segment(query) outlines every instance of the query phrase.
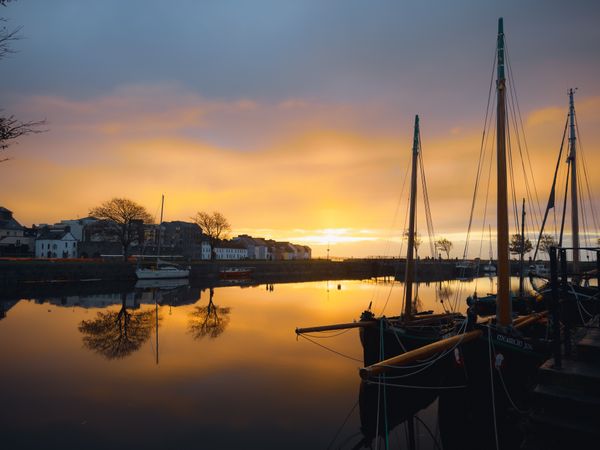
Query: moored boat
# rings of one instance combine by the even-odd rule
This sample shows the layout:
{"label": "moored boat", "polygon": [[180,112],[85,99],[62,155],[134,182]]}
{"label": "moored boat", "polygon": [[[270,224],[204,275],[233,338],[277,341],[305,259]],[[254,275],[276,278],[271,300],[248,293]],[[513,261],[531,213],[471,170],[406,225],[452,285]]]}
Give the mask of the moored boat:
{"label": "moored boat", "polygon": [[153,266],[147,267],[138,267],[136,270],[136,277],[141,280],[170,279],[188,278],[190,271],[188,268],[183,268],[173,263],[160,260],[161,238],[162,234],[160,228],[163,222],[164,194],[161,200],[161,209],[159,226],[157,251],[156,258],[156,262]]}
{"label": "moored boat", "polygon": [[[409,227],[405,234],[407,238],[407,246],[404,279],[404,306],[402,315],[387,317],[382,315],[378,317],[371,311],[371,305],[362,314],[358,322],[325,326],[296,329],[297,334],[352,328],[359,328],[361,342],[363,349],[363,361],[366,366],[388,358],[426,345],[457,333],[465,323],[464,317],[457,313],[451,312],[436,314],[431,311],[417,311],[417,297],[414,290],[416,267],[416,214],[417,182],[419,174],[424,175],[422,164],[419,116],[415,118],[412,152],[409,211]],[[439,367],[436,360],[420,368],[419,373],[421,377],[427,372]],[[423,186],[427,186],[425,181],[421,179]],[[432,217],[428,217],[429,225]],[[427,194],[423,195],[427,199]]]}
{"label": "moored boat", "polygon": [[251,276],[255,268],[247,267],[227,267],[220,269],[219,274],[220,278],[225,279],[243,279],[251,277]]}

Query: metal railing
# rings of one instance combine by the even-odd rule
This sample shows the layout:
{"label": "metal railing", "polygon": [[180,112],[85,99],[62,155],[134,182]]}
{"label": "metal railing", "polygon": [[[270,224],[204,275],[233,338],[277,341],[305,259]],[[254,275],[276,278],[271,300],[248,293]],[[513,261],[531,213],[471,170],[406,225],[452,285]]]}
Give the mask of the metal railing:
{"label": "metal railing", "polygon": [[[571,344],[572,324],[569,318],[561,318],[561,304],[570,301],[571,297],[568,294],[570,287],[569,283],[576,282],[584,278],[584,273],[569,272],[568,267],[567,250],[590,251],[596,253],[596,277],[598,286],[600,290],[600,248],[581,247],[577,248],[569,247],[550,247],[550,279],[551,295],[548,307],[551,323],[553,347],[553,354],[556,368],[561,368],[563,355],[561,343],[564,343],[564,356],[571,356]],[[562,324],[562,334],[561,331],[561,322]]]}

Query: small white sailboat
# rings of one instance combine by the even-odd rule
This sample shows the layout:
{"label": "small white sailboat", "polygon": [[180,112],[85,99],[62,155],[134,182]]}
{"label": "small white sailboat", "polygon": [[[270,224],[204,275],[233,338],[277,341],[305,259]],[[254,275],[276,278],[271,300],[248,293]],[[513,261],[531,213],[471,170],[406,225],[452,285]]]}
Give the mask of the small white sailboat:
{"label": "small white sailboat", "polygon": [[182,268],[175,264],[168,262],[159,260],[161,241],[160,225],[161,227],[163,219],[164,196],[163,194],[161,204],[161,212],[156,260],[156,264],[152,267],[144,267],[146,268],[138,267],[136,270],[136,277],[141,280],[174,279],[189,278],[189,268]]}

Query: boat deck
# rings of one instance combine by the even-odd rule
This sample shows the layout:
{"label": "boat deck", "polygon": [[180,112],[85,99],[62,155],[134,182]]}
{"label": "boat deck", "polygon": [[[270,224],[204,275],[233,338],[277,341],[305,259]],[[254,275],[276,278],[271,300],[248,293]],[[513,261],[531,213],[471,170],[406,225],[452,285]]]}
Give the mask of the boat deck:
{"label": "boat deck", "polygon": [[[600,329],[597,316],[594,324],[577,330],[574,334],[576,341],[570,356],[563,357],[559,368],[554,358],[549,359],[538,370],[538,383],[534,391],[534,407],[529,415],[530,423],[539,448],[569,448],[591,442],[597,443],[600,438],[600,370]],[[531,448],[538,448],[534,444]]]}

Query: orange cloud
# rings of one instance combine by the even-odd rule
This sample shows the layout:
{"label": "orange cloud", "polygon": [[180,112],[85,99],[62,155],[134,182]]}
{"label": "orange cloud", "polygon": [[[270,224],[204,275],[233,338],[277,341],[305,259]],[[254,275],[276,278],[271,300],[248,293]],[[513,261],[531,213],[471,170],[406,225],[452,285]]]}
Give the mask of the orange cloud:
{"label": "orange cloud", "polygon": [[[407,185],[406,176],[412,141],[412,123],[407,123],[394,137],[378,131],[355,127],[363,110],[345,105],[325,105],[298,98],[271,104],[244,99],[212,102],[173,86],[131,86],[98,98],[76,101],[51,96],[26,98],[20,107],[32,117],[47,112],[51,132],[24,138],[14,149],[15,159],[2,165],[1,188],[7,205],[23,223],[49,222],[86,215],[90,208],[113,196],[127,196],[146,206],[151,213],[157,213],[161,193],[166,193],[166,220],[187,220],[199,210],[222,210],[236,230],[313,244],[324,254],[327,242],[356,255],[381,254],[393,240],[396,253],[404,225]],[[466,229],[481,137],[480,131],[460,123],[446,130],[430,130],[421,139],[434,222],[439,235],[460,235]],[[562,130],[558,116],[566,113],[558,107],[551,106],[529,113],[527,120],[528,143],[540,196],[544,202]],[[596,142],[600,107],[599,99],[582,99],[578,114],[588,142]],[[587,153],[591,164],[600,163],[592,147]],[[404,182],[403,206],[397,207]],[[424,211],[419,210],[419,223],[424,224]],[[366,112],[371,118],[376,112],[372,109]]]}

